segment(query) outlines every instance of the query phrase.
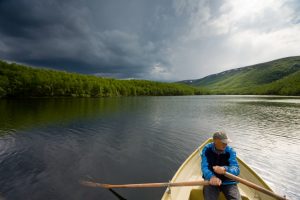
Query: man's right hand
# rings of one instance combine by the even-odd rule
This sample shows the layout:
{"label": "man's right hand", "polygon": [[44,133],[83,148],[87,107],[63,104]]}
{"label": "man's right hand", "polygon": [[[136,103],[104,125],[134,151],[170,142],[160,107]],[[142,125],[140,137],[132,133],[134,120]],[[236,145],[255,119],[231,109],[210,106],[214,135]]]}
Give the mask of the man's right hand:
{"label": "man's right hand", "polygon": [[212,176],[209,182],[210,184],[211,185],[220,186],[222,182],[220,179],[215,176]]}

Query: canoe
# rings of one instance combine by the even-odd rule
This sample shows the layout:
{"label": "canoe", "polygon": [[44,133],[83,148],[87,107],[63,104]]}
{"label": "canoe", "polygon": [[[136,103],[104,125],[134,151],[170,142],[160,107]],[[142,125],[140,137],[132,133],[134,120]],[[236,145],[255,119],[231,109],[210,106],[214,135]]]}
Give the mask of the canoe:
{"label": "canoe", "polygon": [[[201,153],[205,145],[212,142],[212,137],[206,141],[191,154],[185,161],[178,170],[170,182],[176,182],[191,181],[202,180],[202,174],[200,165],[201,159],[200,153]],[[185,187],[173,187],[167,188],[163,195],[162,200],[203,200],[203,186],[187,186]],[[257,175],[247,164],[237,157],[240,169],[240,173],[239,177],[243,178],[268,190],[272,191],[270,187],[264,182],[262,178]],[[251,188],[240,183],[238,183],[238,187],[243,200],[256,200],[260,199],[267,200],[274,200],[275,198],[269,196],[263,193],[257,191]],[[225,200],[225,196],[221,193],[218,200]]]}

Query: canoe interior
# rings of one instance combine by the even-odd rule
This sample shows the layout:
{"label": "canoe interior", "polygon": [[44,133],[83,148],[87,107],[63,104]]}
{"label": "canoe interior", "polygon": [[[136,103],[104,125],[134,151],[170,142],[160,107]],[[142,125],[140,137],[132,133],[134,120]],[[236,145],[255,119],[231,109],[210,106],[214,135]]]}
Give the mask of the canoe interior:
{"label": "canoe interior", "polygon": [[[202,173],[200,168],[200,164],[201,160],[200,154],[204,146],[212,141],[212,139],[208,139],[207,141],[203,143],[200,147],[191,154],[178,170],[170,182],[176,182],[189,181],[202,180]],[[176,187],[168,188],[164,194],[162,200],[203,200],[203,186],[187,186],[185,187]],[[240,177],[254,183],[267,189],[270,190],[272,189],[244,162],[241,159],[237,158],[239,163],[240,171]],[[257,191],[246,186],[242,184],[238,184],[239,190],[242,196],[242,200],[273,200],[274,198]],[[225,200],[225,196],[221,193],[218,200]]]}

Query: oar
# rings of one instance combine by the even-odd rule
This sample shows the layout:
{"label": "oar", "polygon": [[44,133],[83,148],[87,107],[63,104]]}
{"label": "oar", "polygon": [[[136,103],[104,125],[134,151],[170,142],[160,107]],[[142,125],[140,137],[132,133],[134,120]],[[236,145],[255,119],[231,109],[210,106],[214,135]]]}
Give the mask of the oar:
{"label": "oar", "polygon": [[227,172],[225,172],[225,176],[231,179],[239,182],[252,188],[268,195],[280,200],[287,200],[286,197],[283,197],[277,194],[275,194],[275,193],[260,186],[248,181],[244,179]]}
{"label": "oar", "polygon": [[155,183],[150,183],[132,184],[121,184],[117,185],[113,184],[107,184],[99,183],[88,181],[81,181],[81,184],[85,186],[91,187],[110,188],[144,188],[163,187],[171,187],[190,186],[209,185],[209,181],[199,180],[201,181],[195,181],[181,182],[167,183],[169,182]]}
{"label": "oar", "polygon": [[[200,181],[177,182],[171,183],[167,182],[157,183],[152,183],[132,184],[118,184],[120,185],[113,184],[109,184],[99,183],[88,181],[81,181],[81,184],[85,186],[91,187],[110,188],[108,189],[115,188],[143,188],[164,187],[171,187],[190,186],[209,185],[209,181],[200,180]],[[224,175],[229,178],[233,180],[237,181],[250,187],[261,192],[280,200],[287,200],[286,198],[276,194],[275,193],[253,183],[234,175],[227,172]]]}

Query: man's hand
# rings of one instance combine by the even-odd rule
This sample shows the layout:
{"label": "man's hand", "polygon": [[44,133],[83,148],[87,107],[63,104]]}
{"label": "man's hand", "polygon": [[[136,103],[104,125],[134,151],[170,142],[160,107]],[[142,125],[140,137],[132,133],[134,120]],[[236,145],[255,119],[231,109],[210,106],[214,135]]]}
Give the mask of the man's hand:
{"label": "man's hand", "polygon": [[220,186],[222,182],[220,179],[215,176],[212,176],[209,182],[210,184],[211,185]]}
{"label": "man's hand", "polygon": [[224,167],[217,166],[213,166],[213,169],[215,173],[220,174],[225,174],[226,170]]}

